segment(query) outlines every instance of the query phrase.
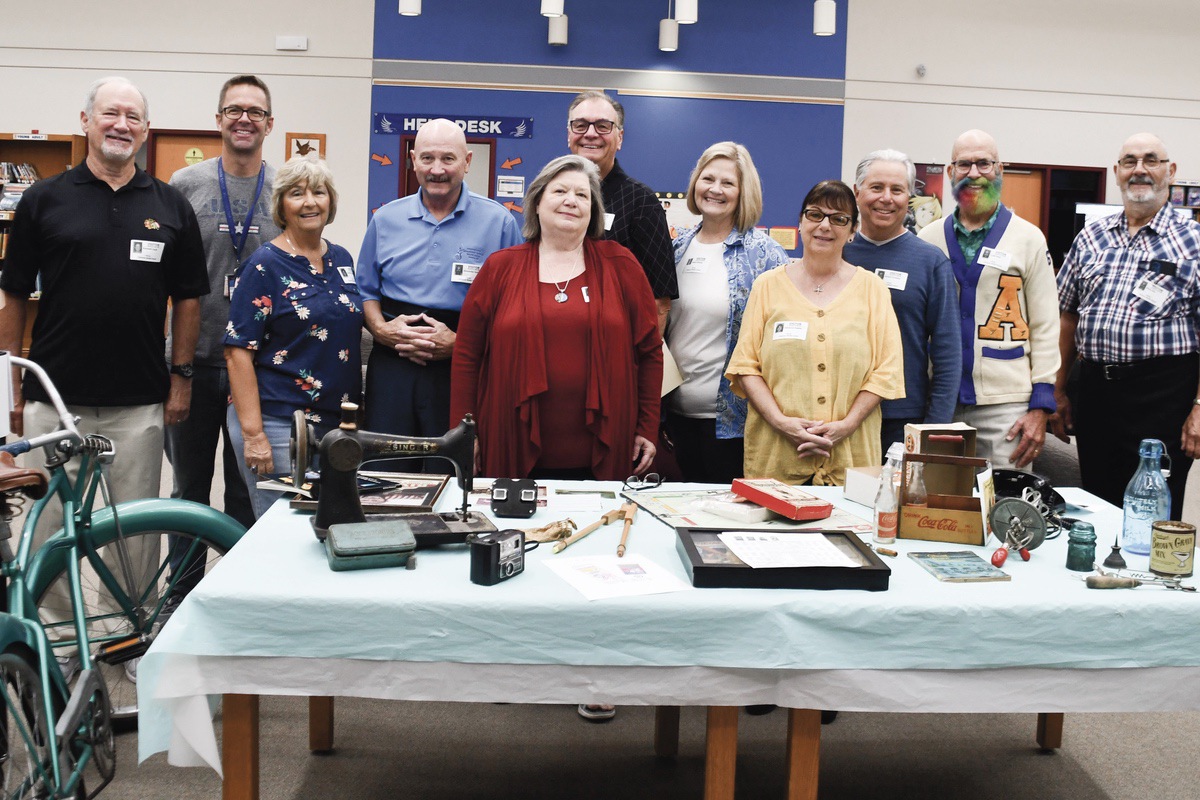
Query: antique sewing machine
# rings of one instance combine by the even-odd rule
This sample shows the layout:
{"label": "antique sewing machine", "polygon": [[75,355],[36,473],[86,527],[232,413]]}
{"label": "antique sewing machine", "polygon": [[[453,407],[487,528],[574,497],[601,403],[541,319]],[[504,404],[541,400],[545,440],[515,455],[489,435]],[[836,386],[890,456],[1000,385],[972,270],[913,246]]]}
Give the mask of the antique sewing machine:
{"label": "antique sewing machine", "polygon": [[458,426],[441,437],[408,437],[359,430],[356,421],[358,405],[343,402],[341,424],[316,443],[313,429],[300,410],[293,415],[290,448],[293,486],[302,486],[315,450],[319,455],[319,482],[314,486],[318,507],[311,523],[317,538],[324,541],[332,524],[367,521],[360,502],[357,481],[360,464],[376,460],[403,458],[443,458],[453,463],[458,486],[462,489],[462,506],[454,512],[423,512],[372,516],[372,522],[385,522],[391,519],[403,520],[411,526],[418,546],[465,542],[468,534],[495,531],[495,526],[482,514],[469,510],[469,498],[474,476],[475,423],[469,414]]}

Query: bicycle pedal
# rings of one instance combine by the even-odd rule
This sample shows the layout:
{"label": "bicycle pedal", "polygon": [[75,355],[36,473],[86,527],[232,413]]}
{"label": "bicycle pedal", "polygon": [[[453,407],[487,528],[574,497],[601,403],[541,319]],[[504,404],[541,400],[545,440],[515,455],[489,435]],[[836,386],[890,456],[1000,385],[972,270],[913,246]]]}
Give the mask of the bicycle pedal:
{"label": "bicycle pedal", "polygon": [[141,656],[148,650],[151,642],[148,636],[140,636],[101,645],[98,649],[95,657],[97,661],[109,664],[121,664]]}

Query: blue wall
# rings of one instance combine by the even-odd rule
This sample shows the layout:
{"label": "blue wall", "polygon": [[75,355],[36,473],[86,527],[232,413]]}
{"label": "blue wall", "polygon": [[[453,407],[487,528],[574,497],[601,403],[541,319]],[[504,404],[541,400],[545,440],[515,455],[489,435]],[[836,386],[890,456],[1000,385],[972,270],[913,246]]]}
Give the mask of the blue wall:
{"label": "blue wall", "polygon": [[[812,0],[740,0],[736,16],[720,16],[716,0],[701,0],[699,24],[680,27],[680,49],[671,55],[657,50],[657,20],[666,13],[666,0],[610,0],[600,3],[566,0],[570,22],[570,45],[556,48],[546,44],[547,22],[537,13],[540,0],[426,0],[420,17],[399,17],[394,0],[376,0],[375,59],[652,70],[840,80],[844,78],[846,0],[838,3],[838,35],[824,39],[812,36]],[[844,110],[840,104],[660,97],[616,93],[627,112],[624,146],[618,157],[625,171],[659,192],[683,191],[696,158],[713,142],[729,139],[746,144],[755,160],[764,183],[764,226],[796,226],[800,200],[815,182],[840,175]],[[496,139],[496,174],[525,175],[527,185],[547,161],[567,152],[566,111],[574,92],[470,89],[375,85],[372,91],[372,114],[525,117],[534,119],[532,139]],[[369,209],[397,198],[402,157],[400,136],[372,133],[370,154],[389,157],[391,165],[370,164]],[[571,85],[579,75],[549,71],[547,84]],[[459,79],[464,69],[486,83],[488,70],[457,66],[447,80]],[[520,158],[522,163],[510,171],[499,168],[506,160]],[[488,168],[486,164],[475,163],[472,172]]]}
{"label": "blue wall", "polygon": [[423,13],[417,17],[400,17],[395,0],[376,0],[374,55],[378,59],[391,59],[575,66],[621,69],[646,69],[844,79],[847,0],[838,3],[837,35],[819,38],[812,35],[813,0],[700,0],[698,24],[680,26],[680,49],[673,54],[657,51],[658,21],[667,15],[668,0],[566,0],[565,9],[569,19],[569,45],[555,48],[547,44],[547,20],[539,15],[540,0],[423,0]]}

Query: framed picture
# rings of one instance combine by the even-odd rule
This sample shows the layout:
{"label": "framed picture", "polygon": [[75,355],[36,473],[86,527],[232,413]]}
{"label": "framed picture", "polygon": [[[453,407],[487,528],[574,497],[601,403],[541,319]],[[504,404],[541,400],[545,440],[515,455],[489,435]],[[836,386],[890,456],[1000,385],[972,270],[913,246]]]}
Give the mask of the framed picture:
{"label": "framed picture", "polygon": [[1187,204],[1187,200],[1186,196],[1188,187],[1180,185],[1174,185],[1170,187],[1170,202],[1174,205],[1182,206]]}
{"label": "framed picture", "polygon": [[1200,207],[1200,186],[1187,186],[1186,204],[1187,206],[1196,207]]}
{"label": "framed picture", "polygon": [[287,132],[286,137],[286,148],[285,161],[297,156],[308,158],[312,160],[318,160],[326,157],[326,135],[318,133],[297,133]]}

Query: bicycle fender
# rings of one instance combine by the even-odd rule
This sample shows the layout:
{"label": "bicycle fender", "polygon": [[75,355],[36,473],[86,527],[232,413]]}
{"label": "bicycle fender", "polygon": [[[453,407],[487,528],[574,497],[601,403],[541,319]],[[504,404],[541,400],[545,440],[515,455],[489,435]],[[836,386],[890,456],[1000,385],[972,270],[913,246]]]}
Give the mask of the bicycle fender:
{"label": "bicycle fender", "polygon": [[18,618],[9,613],[0,613],[0,652],[8,652],[16,646],[20,649],[25,650],[34,655],[38,652],[37,644],[28,625]]}
{"label": "bicycle fender", "polygon": [[[245,528],[234,519],[203,504],[179,499],[150,498],[117,504],[116,509],[121,529],[128,533],[156,530],[197,534],[224,548],[226,552],[234,546],[245,532]],[[27,584],[33,597],[39,597],[51,580],[64,571],[72,544],[64,529],[60,529],[43,544],[31,558],[26,572]],[[97,546],[113,541],[117,535],[112,508],[94,510],[88,535]]]}

